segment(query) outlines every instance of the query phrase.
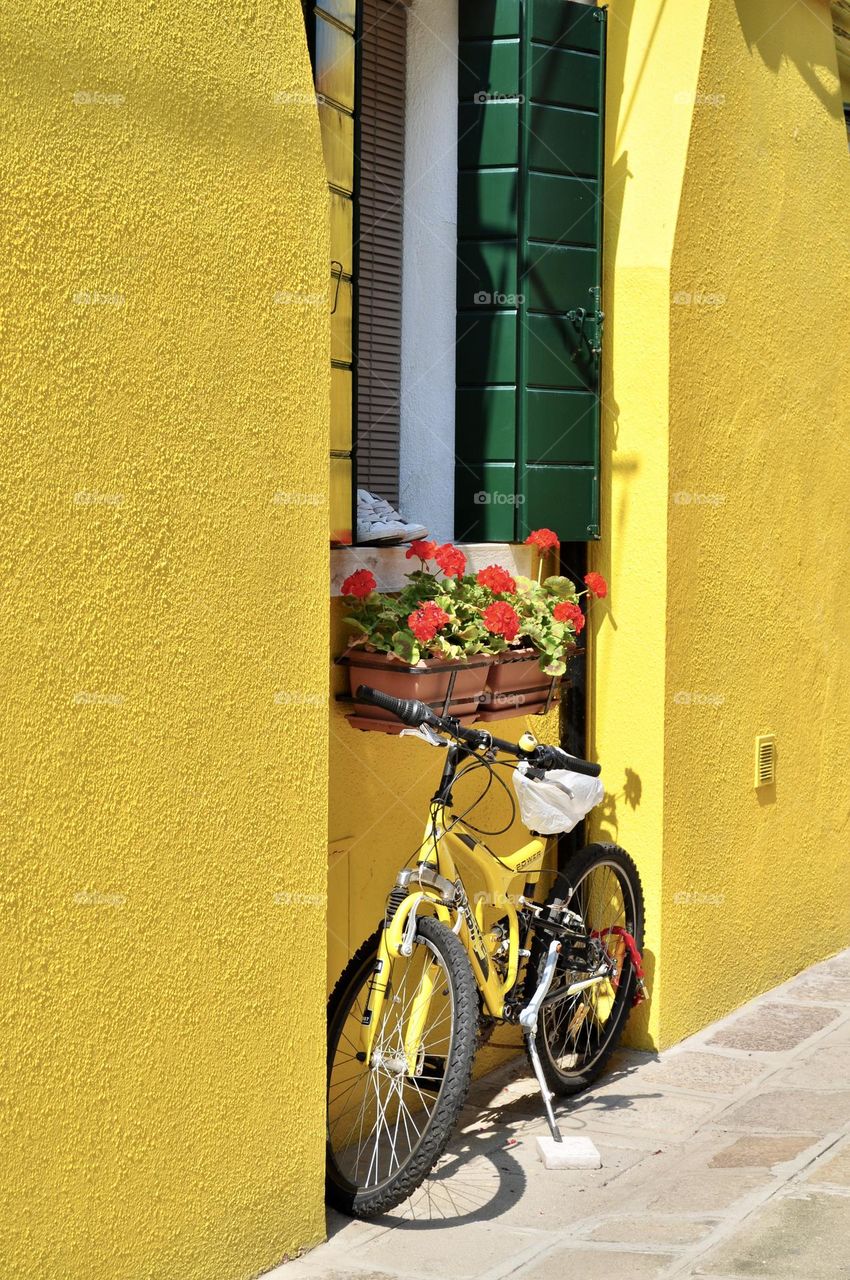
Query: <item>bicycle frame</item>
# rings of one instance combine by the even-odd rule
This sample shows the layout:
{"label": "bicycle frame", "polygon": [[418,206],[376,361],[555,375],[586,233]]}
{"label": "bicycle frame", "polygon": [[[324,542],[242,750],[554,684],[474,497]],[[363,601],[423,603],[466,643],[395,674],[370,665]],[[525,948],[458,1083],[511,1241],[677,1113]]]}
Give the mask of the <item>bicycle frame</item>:
{"label": "bicycle frame", "polygon": [[[380,938],[377,962],[363,1016],[361,1045],[366,1061],[370,1060],[387,990],[390,961],[411,953],[416,914],[423,905],[459,935],[466,949],[486,1012],[495,1019],[504,1018],[506,997],[516,984],[521,956],[519,904],[532,893],[528,877],[539,871],[548,842],[537,836],[511,854],[494,857],[461,820],[450,816],[451,789],[460,759],[475,753],[450,745],[440,786],[434,798],[421,847],[424,851],[415,870],[401,873],[396,884],[409,889]],[[429,1008],[434,978],[426,967],[409,1013],[405,1034],[405,1054],[412,1073]],[[501,918],[507,918],[508,957],[504,979],[494,962],[494,953],[504,945],[503,932],[485,928],[485,907],[497,908]],[[463,881],[463,870],[476,873],[486,886],[471,905]]]}

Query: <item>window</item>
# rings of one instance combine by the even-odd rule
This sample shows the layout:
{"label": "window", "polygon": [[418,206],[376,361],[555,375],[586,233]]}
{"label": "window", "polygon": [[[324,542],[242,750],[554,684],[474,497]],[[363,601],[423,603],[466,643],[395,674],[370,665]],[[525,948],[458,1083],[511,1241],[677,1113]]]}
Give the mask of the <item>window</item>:
{"label": "window", "polygon": [[520,541],[532,527],[548,525],[567,542],[598,537],[599,385],[602,149],[604,81],[604,10],[568,0],[411,0],[312,0],[308,22],[331,197],[333,263],[331,537],[338,543],[351,542],[355,487],[375,492],[441,539]]}
{"label": "window", "polygon": [[317,0],[307,13],[307,27],[319,107],[331,205],[331,269],[332,281],[331,356],[332,372],[330,530],[332,543],[352,542],[354,486],[363,486],[396,503],[399,497],[399,391],[401,356],[401,295],[404,149],[405,39],[405,5],[399,0]]}

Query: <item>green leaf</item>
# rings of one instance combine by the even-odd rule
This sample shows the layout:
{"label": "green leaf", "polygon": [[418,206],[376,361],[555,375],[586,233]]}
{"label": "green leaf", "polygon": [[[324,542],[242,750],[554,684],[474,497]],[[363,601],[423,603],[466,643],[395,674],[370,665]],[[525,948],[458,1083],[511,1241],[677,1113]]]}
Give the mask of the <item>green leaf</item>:
{"label": "green leaf", "polygon": [[556,596],[560,599],[564,599],[575,595],[575,586],[573,582],[564,576],[556,575],[552,575],[544,580],[543,586],[552,594]]}
{"label": "green leaf", "polygon": [[551,676],[563,676],[566,671],[566,665],[564,661],[560,659],[554,659],[541,668],[545,673]]}

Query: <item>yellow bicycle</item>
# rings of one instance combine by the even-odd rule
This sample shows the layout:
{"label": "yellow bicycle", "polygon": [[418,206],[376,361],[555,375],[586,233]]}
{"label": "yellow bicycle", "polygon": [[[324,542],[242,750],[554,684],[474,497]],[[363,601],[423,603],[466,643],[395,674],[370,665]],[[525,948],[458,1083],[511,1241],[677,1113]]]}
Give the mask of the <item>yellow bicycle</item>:
{"label": "yellow bicycle", "polygon": [[[561,1141],[550,1099],[582,1090],[600,1074],[622,1035],[631,1006],[644,996],[641,956],[644,906],[639,874],[630,856],[615,844],[592,844],[570,857],[543,903],[535,900],[547,839],[537,835],[509,856],[493,854],[463,814],[453,813],[453,786],[472,769],[511,768],[522,760],[526,777],[543,780],[551,769],[598,776],[601,768],[524,734],[516,745],[436,714],[423,702],[399,699],[361,685],[356,698],[384,707],[412,728],[403,731],[447,752],[416,863],[400,871],[388,898],[384,921],[351,959],[330,997],[328,1035],[327,1191],[331,1205],[357,1217],[371,1217],[397,1206],[423,1182],[445,1149],[469,1087],[479,1033],[502,1021],[522,1026],[554,1139]],[[464,873],[485,886],[470,899],[464,884]]]}

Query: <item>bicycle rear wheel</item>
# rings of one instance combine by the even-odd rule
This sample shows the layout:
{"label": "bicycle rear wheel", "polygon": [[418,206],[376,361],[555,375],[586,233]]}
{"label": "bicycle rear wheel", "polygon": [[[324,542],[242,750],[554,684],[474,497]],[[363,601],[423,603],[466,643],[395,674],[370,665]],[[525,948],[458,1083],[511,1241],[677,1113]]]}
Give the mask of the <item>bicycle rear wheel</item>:
{"label": "bicycle rear wheel", "polygon": [[[470,1083],[478,1021],[477,991],[468,956],[456,935],[438,920],[426,916],[419,920],[412,956],[391,961],[386,994],[369,1063],[360,1052],[362,1017],[376,961],[380,930],[364,943],[344,971],[329,1001],[328,1052],[327,1196],[330,1205],[359,1218],[383,1213],[401,1203],[421,1184],[446,1147]],[[405,1049],[405,1034],[412,1006],[426,985],[432,991],[412,1064]]]}
{"label": "bicycle rear wheel", "polygon": [[[636,976],[622,930],[633,937],[639,952],[643,944],[644,904],[639,874],[629,854],[617,845],[599,843],[588,846],[572,857],[556,880],[547,903],[559,902],[580,915],[589,936],[616,967],[612,979],[541,1007],[538,1023],[537,1042],[544,1074],[553,1092],[565,1097],[583,1090],[601,1074],[622,1036],[635,995]],[[572,971],[568,957],[559,959],[550,993],[553,997],[579,979],[587,979],[587,972]],[[548,937],[535,938],[529,971],[538,981],[548,948]]]}

